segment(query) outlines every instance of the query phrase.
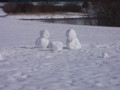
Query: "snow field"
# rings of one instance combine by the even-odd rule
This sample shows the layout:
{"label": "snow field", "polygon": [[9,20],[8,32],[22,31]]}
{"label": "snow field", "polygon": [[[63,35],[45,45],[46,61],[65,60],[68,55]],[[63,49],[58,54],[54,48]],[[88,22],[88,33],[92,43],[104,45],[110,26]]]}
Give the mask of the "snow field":
{"label": "snow field", "polygon": [[0,17],[6,16],[7,15],[0,7]]}
{"label": "snow field", "polygon": [[[15,90],[13,89],[20,90],[24,90],[28,89],[33,90],[57,90],[55,89],[62,90],[67,90],[65,89],[76,90],[82,89],[89,90],[94,90],[98,89],[107,90],[119,90],[120,86],[119,84],[120,80],[119,75],[120,75],[119,70],[120,61],[119,60],[120,49],[116,49],[119,48],[120,44],[117,44],[117,46],[112,45],[96,45],[96,47],[94,47],[88,44],[86,44],[79,50],[71,50],[65,49],[61,52],[56,53],[52,53],[49,51],[42,51],[38,49],[31,49],[31,47],[11,47],[5,48],[2,50],[1,48],[1,53],[10,53],[6,56],[5,60],[6,59],[5,61],[0,61],[0,81],[1,79],[0,85],[0,89],[3,90]],[[109,53],[109,58],[100,57],[101,55],[102,57],[103,53]]]}
{"label": "snow field", "polygon": [[88,15],[84,13],[68,13],[60,14],[54,13],[56,14],[47,13],[47,14],[33,15],[9,15],[10,18],[17,19],[27,19],[25,20],[29,19],[27,20],[32,19],[59,19],[72,18],[81,18],[85,17],[83,18],[88,17]]}
{"label": "snow field", "polygon": [[0,61],[4,60],[3,56],[0,54]]}
{"label": "snow field", "polygon": [[[0,90],[119,90],[120,88],[120,32],[120,28],[116,27],[101,27],[93,26],[95,27],[87,26],[75,25],[59,24],[55,24],[45,23],[39,22],[23,21],[12,19],[8,17],[3,17],[5,18],[0,18],[0,53],[1,57],[0,64]],[[57,40],[63,42],[64,45],[66,41],[66,34],[65,36],[66,31],[70,28],[74,28],[77,34],[77,38],[79,38],[82,46],[82,48],[78,50],[71,50],[64,48],[61,52],[53,53],[47,48],[48,49],[42,49],[34,48],[34,43],[37,37],[39,37],[39,36],[38,32],[43,29],[47,29],[50,33],[50,37],[49,40],[51,41],[55,41]]]}

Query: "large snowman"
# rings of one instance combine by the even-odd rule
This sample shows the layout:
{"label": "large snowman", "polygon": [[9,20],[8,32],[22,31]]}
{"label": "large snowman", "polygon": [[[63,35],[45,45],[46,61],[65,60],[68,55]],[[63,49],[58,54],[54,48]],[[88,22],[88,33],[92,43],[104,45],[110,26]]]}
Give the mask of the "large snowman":
{"label": "large snowman", "polygon": [[37,39],[35,43],[35,46],[36,48],[45,49],[48,47],[49,43],[50,34],[49,33],[47,30],[44,30],[40,31],[40,37],[38,38]]}
{"label": "large snowman", "polygon": [[74,29],[69,29],[68,31],[67,29],[66,36],[67,37],[66,44],[68,49],[80,49],[81,47],[81,43],[80,43],[78,38],[77,37],[76,33]]}

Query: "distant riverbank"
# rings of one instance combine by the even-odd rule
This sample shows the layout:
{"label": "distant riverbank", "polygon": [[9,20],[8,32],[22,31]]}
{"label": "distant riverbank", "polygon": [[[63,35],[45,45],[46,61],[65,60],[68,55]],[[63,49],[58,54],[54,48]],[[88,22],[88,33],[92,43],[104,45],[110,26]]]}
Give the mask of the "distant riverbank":
{"label": "distant riverbank", "polygon": [[40,20],[47,19],[63,19],[76,18],[86,18],[89,16],[85,13],[73,13],[69,12],[67,13],[47,13],[33,14],[10,14],[9,17],[21,20],[28,20],[26,19],[31,20],[37,20],[38,18],[38,20],[42,19]]}

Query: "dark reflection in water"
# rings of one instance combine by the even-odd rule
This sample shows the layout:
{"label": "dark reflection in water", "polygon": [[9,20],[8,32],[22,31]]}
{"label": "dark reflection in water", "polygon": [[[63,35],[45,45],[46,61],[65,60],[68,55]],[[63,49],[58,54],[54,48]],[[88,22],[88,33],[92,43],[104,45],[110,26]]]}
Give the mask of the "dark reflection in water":
{"label": "dark reflection in water", "polygon": [[97,25],[97,19],[95,18],[78,18],[76,19],[53,19],[41,20],[39,21],[47,22],[56,23],[69,24],[82,25]]}

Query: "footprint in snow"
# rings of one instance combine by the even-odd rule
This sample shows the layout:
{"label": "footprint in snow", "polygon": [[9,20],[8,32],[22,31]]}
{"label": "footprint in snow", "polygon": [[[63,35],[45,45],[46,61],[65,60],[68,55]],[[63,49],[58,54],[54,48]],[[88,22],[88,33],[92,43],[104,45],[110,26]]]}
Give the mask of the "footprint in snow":
{"label": "footprint in snow", "polygon": [[18,72],[12,75],[8,76],[8,79],[11,81],[23,81],[27,79],[28,77],[29,76],[25,74],[20,72]]}
{"label": "footprint in snow", "polygon": [[0,61],[3,61],[4,59],[3,55],[0,54]]}
{"label": "footprint in snow", "polygon": [[97,55],[98,58],[102,58],[106,59],[110,58],[109,54],[106,52],[102,52]]}

